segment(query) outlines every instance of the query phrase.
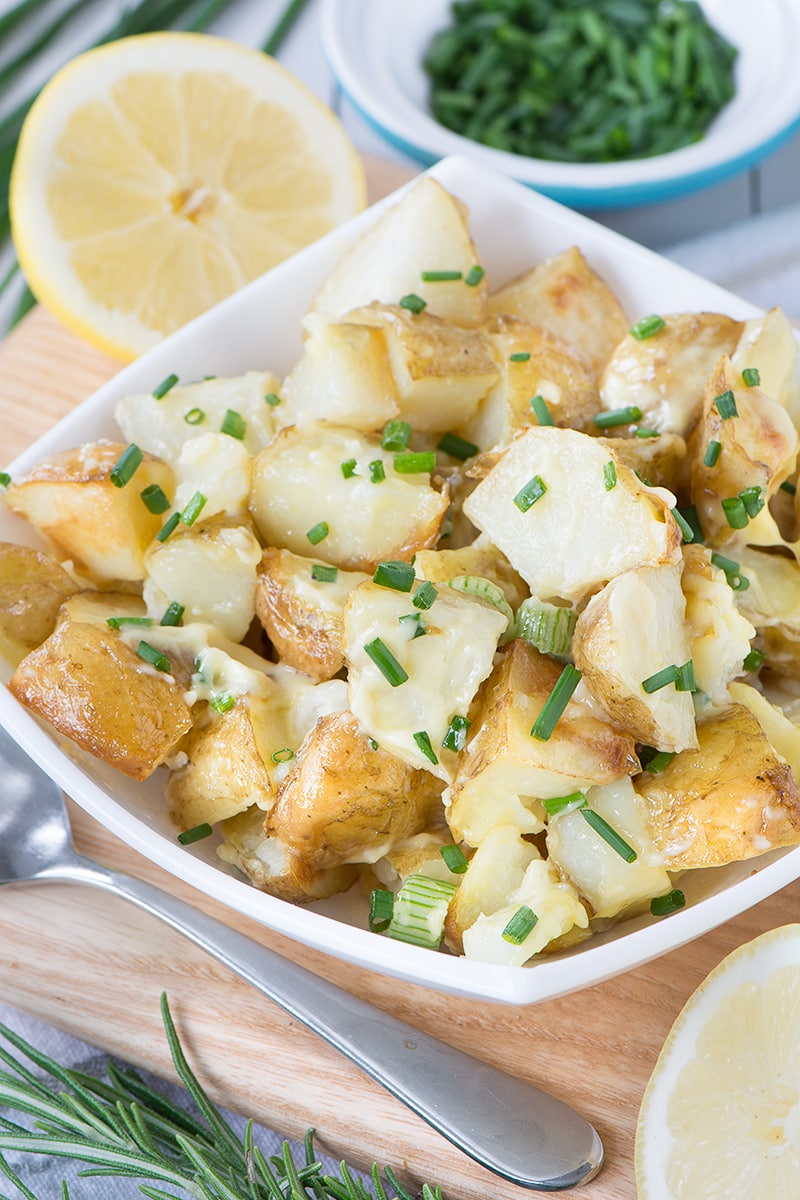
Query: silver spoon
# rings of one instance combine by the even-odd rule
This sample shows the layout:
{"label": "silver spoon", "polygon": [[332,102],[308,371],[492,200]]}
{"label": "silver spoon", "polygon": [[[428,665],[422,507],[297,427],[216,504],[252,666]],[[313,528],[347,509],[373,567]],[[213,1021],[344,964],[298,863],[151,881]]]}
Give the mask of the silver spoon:
{"label": "silver spoon", "polygon": [[602,1166],[604,1147],[589,1121],[560,1101],[421,1032],[334,985],[148,883],[104,867],[74,852],[64,797],[57,785],[29,758],[4,729],[0,730],[0,885],[70,882],[90,884],[130,901],[188,937],[341,1052],[478,1163],[522,1187],[553,1191],[573,1187],[592,1178]]}

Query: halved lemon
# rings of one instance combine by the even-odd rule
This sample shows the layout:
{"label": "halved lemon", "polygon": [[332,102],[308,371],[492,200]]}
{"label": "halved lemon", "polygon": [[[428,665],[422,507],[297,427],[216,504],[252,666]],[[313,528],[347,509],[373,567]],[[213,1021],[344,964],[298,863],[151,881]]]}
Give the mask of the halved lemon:
{"label": "halved lemon", "polygon": [[10,198],[12,233],[20,264],[36,297],[75,332],[116,357],[130,358],[362,209],[366,202],[364,170],[340,122],[308,89],[271,58],[226,40],[198,34],[158,33],[124,39],[80,55],[60,71],[43,90],[24,123],[12,174]]}
{"label": "halved lemon", "polygon": [[770,931],[736,950],[721,962],[687,1002],[667,1038],[645,1092],[637,1125],[635,1162],[639,1200],[793,1200],[800,1195],[800,925],[792,924]]}

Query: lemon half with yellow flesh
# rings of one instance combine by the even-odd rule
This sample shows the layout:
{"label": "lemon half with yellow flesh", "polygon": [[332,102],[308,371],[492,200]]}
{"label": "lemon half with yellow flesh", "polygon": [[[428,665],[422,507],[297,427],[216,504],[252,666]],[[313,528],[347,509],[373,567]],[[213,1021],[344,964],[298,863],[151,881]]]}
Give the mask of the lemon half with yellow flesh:
{"label": "lemon half with yellow flesh", "polygon": [[158,33],[124,39],[80,55],[59,72],[42,91],[24,123],[12,174],[10,196],[12,233],[19,262],[35,296],[72,330],[117,358],[133,358],[200,313],[361,210],[366,202],[365,171],[339,120],[307,88],[270,57],[223,39],[198,34]]}
{"label": "lemon half with yellow flesh", "polygon": [[639,1200],[794,1200],[800,1196],[800,924],[774,929],[734,951],[713,971],[686,1004],[666,1040],[643,1098],[636,1134],[636,1176]]}

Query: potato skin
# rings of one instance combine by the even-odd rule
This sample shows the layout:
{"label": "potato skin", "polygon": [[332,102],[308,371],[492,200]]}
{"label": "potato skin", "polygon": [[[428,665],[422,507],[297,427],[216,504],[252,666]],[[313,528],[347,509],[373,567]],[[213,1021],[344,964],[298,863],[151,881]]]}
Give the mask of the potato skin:
{"label": "potato skin", "polygon": [[344,712],[321,717],[298,751],[296,767],[280,787],[277,802],[267,818],[267,834],[281,840],[308,868],[325,869],[354,861],[373,861],[393,844],[429,828],[441,808],[442,783],[427,772],[414,769],[381,748],[375,750],[353,714]]}
{"label": "potato skin", "polygon": [[699,748],[678,753],[659,775],[642,774],[635,787],[646,802],[653,841],[668,870],[722,865],[750,858],[771,849],[800,843],[800,790],[788,764],[776,755],[756,718],[742,704],[736,704],[697,723]]}
{"label": "potato skin", "polygon": [[0,546],[0,653],[16,666],[26,654],[41,644],[53,631],[61,604],[76,591],[77,587],[70,575],[49,555],[26,546],[2,542]]}
{"label": "potato skin", "polygon": [[136,655],[116,632],[107,627],[64,620],[49,638],[19,664],[8,687],[18,700],[82,748],[136,780],[146,779],[168,756],[192,725],[191,713],[183,698],[183,688],[169,675],[155,670]]}

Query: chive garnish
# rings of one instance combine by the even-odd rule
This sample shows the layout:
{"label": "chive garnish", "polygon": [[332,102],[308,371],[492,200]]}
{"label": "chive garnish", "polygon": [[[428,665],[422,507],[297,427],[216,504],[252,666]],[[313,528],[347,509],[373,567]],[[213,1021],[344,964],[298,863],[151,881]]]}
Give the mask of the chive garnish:
{"label": "chive garnish", "polygon": [[784,491],[788,494],[794,496],[796,493],[797,489],[795,484],[788,480],[786,480],[779,485],[780,489]]}
{"label": "chive garnish", "polygon": [[126,448],[110,471],[109,478],[112,484],[119,489],[125,487],[130,481],[143,460],[143,452],[135,443],[131,443]]}
{"label": "chive garnish", "polygon": [[449,725],[442,742],[442,747],[454,752],[460,752],[464,747],[466,743],[467,731],[471,723],[469,719],[459,714],[454,714],[450,721]]}
{"label": "chive garnish", "polygon": [[460,874],[464,874],[468,867],[469,863],[461,847],[455,844],[446,844],[439,847],[441,856],[451,873]]}
{"label": "chive garnish", "polygon": [[394,454],[393,465],[396,474],[414,474],[434,471],[436,464],[436,456],[434,451],[425,451],[423,452],[407,452]]}
{"label": "chive garnish", "polygon": [[416,293],[408,293],[399,300],[399,306],[415,314],[419,313],[427,307],[427,302]]}
{"label": "chive garnish", "polygon": [[172,601],[166,609],[160,621],[161,626],[173,627],[179,625],[185,611],[185,606],[176,601]]}
{"label": "chive garnish", "polygon": [[146,508],[153,514],[160,514],[166,511],[170,506],[170,501],[160,486],[156,484],[149,485],[140,492],[140,497]]}
{"label": "chive garnish", "polygon": [[765,505],[765,497],[763,488],[757,484],[743,489],[739,494],[749,518],[755,518]]}
{"label": "chive garnish", "polygon": [[294,758],[294,751],[289,747],[284,747],[272,753],[271,758],[273,763],[278,764],[290,761]]}
{"label": "chive garnish", "polygon": [[584,806],[587,802],[586,794],[580,790],[569,794],[556,797],[543,799],[542,804],[548,816],[555,816],[572,812]]}
{"label": "chive garnish", "polygon": [[195,522],[207,502],[207,496],[197,490],[191,498],[180,515],[181,521],[187,526],[191,527]]}
{"label": "chive garnish", "polygon": [[156,540],[163,543],[170,537],[180,522],[180,513],[175,512],[171,515],[156,535]]}
{"label": "chive garnish", "polygon": [[380,586],[402,592],[410,592],[416,579],[414,568],[409,563],[398,561],[386,561],[379,563],[373,576],[373,581]]}
{"label": "chive garnish", "polygon": [[407,673],[391,651],[380,638],[377,637],[364,645],[364,651],[377,667],[393,688],[405,682],[409,677]]}
{"label": "chive garnish", "polygon": [[135,653],[142,659],[162,672],[169,673],[171,669],[171,665],[169,659],[164,653],[145,641],[140,641],[137,646]]}
{"label": "chive garnish", "polygon": [[220,696],[211,698],[209,702],[211,708],[216,712],[221,715],[231,710],[236,705],[236,697],[230,693],[226,693]]}
{"label": "chive garnish", "polygon": [[433,270],[431,271],[421,271],[421,280],[424,282],[444,282],[461,280],[463,276],[461,271],[455,270]]}
{"label": "chive garnish", "polygon": [[686,901],[684,893],[679,889],[672,889],[667,895],[651,898],[650,907],[651,914],[655,916],[664,916],[672,914],[685,906]]}
{"label": "chive garnish", "polygon": [[634,437],[645,438],[655,438],[660,437],[659,431],[641,426],[637,426],[633,431]]}
{"label": "chive garnish", "polygon": [[438,764],[439,761],[433,748],[429,734],[425,731],[418,731],[413,734],[413,738],[416,744],[425,757],[433,764]]}
{"label": "chive garnish", "polygon": [[678,692],[694,692],[696,689],[696,685],[693,662],[691,659],[677,668],[677,676],[675,682],[675,690]]}
{"label": "chive garnish", "polygon": [[636,850],[610,825],[605,820],[600,814],[590,808],[582,808],[581,815],[600,837],[628,863],[634,862],[638,856]]}
{"label": "chive garnish", "polygon": [[382,449],[389,451],[401,451],[407,448],[412,431],[410,424],[400,419],[393,419],[388,422],[383,431],[381,442]]}
{"label": "chive garnish", "polygon": [[152,394],[153,398],[160,400],[178,383],[179,379],[177,374],[171,373],[159,384],[153,389]]}
{"label": "chive garnish", "polygon": [[530,403],[531,408],[536,416],[540,426],[553,426],[554,422],[546,401],[542,395],[538,394],[531,398]]}
{"label": "chive garnish", "polygon": [[646,693],[651,694],[671,684],[675,683],[678,678],[678,668],[675,664],[671,664],[643,680],[641,686]]}
{"label": "chive garnish", "polygon": [[357,461],[355,458],[351,458],[342,462],[340,466],[344,479],[351,478],[356,473]]}
{"label": "chive garnish", "polygon": [[688,505],[679,510],[683,518],[693,531],[693,542],[700,544],[704,544],[704,536],[702,528],[700,524],[696,506],[692,505]]}
{"label": "chive garnish", "polygon": [[656,314],[651,314],[641,319],[630,328],[630,333],[635,339],[640,341],[645,340],[653,336],[662,330],[665,326],[666,322],[662,317]]}
{"label": "chive garnish", "polygon": [[540,476],[536,475],[514,496],[513,501],[516,507],[523,513],[527,512],[547,491],[546,485]]}
{"label": "chive garnish", "polygon": [[711,563],[720,569],[725,573],[727,582],[733,590],[740,591],[748,590],[750,583],[746,576],[742,575],[739,563],[724,556],[718,553],[712,553],[711,558]]}
{"label": "chive garnish", "polygon": [[692,543],[694,540],[694,530],[687,520],[683,516],[676,506],[671,511],[674,519],[681,530],[683,543]]}
{"label": "chive garnish", "polygon": [[479,447],[473,443],[453,433],[448,432],[442,436],[437,445],[437,449],[460,461],[465,461],[479,453]]}
{"label": "chive garnish", "polygon": [[203,423],[206,417],[205,411],[198,407],[194,407],[184,414],[183,418],[186,423],[193,426]]}
{"label": "chive garnish", "polygon": [[757,671],[763,663],[766,657],[763,651],[756,648],[752,648],[743,661],[743,666],[746,671],[751,672]]}
{"label": "chive garnish", "polygon": [[237,410],[227,409],[220,427],[221,432],[228,435],[241,440],[245,437],[246,429],[246,421]]}
{"label": "chive garnish", "polygon": [[395,898],[392,891],[385,889],[374,889],[370,894],[369,929],[374,932],[383,932],[389,927],[393,915]]}
{"label": "chive garnish", "polygon": [[409,640],[413,640],[426,634],[427,630],[422,613],[414,613],[401,615],[398,619],[399,622],[406,625],[412,629],[411,635]]}
{"label": "chive garnish", "polygon": [[642,412],[638,406],[633,405],[611,410],[599,412],[593,418],[597,428],[605,429],[632,423],[641,420]]}
{"label": "chive garnish", "polygon": [[11,482],[11,475],[6,472],[0,472],[0,487],[6,489],[10,486]]}
{"label": "chive garnish", "polygon": [[312,527],[305,533],[308,540],[312,545],[316,545],[325,539],[329,533],[329,527],[327,521],[320,521]]}
{"label": "chive garnish", "polygon": [[564,667],[558,679],[531,729],[531,735],[538,740],[545,741],[549,739],[564,711],[582,676],[581,672],[571,664],[567,663]]}
{"label": "chive garnish", "polygon": [[713,468],[717,463],[721,450],[721,443],[717,440],[710,440],[706,449],[703,462],[706,467]]}
{"label": "chive garnish", "polygon": [[417,608],[426,610],[431,608],[438,595],[438,591],[434,584],[429,581],[424,581],[414,594],[412,601],[413,605]]}
{"label": "chive garnish", "polygon": [[733,391],[730,389],[715,397],[713,402],[716,406],[719,414],[723,420],[738,416],[737,408]]}
{"label": "chive garnish", "polygon": [[759,386],[761,381],[760,372],[757,368],[745,368],[741,373],[744,384],[748,387],[752,387]]}
{"label": "chive garnish", "polygon": [[749,519],[745,505],[740,496],[736,496],[722,499],[721,503],[724,515],[729,526],[734,529],[742,529],[747,526]]}
{"label": "chive garnish", "polygon": [[508,922],[502,932],[503,939],[512,944],[521,945],[532,931],[539,920],[537,916],[527,905],[522,905],[514,914]]}
{"label": "chive garnish", "polygon": [[183,845],[188,845],[211,836],[213,831],[211,825],[207,823],[201,823],[177,835],[178,842]]}
{"label": "chive garnish", "polygon": [[119,629],[125,627],[150,627],[154,624],[153,619],[145,616],[113,616],[106,619],[107,625],[113,629]]}
{"label": "chive garnish", "polygon": [[275,393],[271,392],[264,395],[264,400],[269,406],[274,407],[281,405],[281,397]]}
{"label": "chive garnish", "polygon": [[485,270],[482,266],[475,264],[470,269],[465,277],[464,281],[467,286],[474,287],[478,285],[482,280],[485,274]]}
{"label": "chive garnish", "polygon": [[338,574],[338,568],[332,565],[313,563],[311,570],[311,576],[312,580],[322,582],[332,582],[336,581]]}
{"label": "chive garnish", "polygon": [[611,491],[617,484],[617,474],[615,462],[610,459],[604,466],[603,471],[605,491]]}
{"label": "chive garnish", "polygon": [[509,361],[516,363],[526,362],[530,360],[531,356],[530,352],[514,352],[509,357]]}
{"label": "chive garnish", "polygon": [[660,774],[675,756],[674,752],[660,751],[653,747],[646,746],[638,747],[638,754],[642,768],[652,774]]}
{"label": "chive garnish", "polygon": [[377,484],[385,480],[385,466],[382,459],[377,459],[370,462],[368,465],[371,483]]}
{"label": "chive garnish", "polygon": [[368,739],[368,743],[372,751],[377,751],[379,748],[379,744],[374,738],[370,737]]}

